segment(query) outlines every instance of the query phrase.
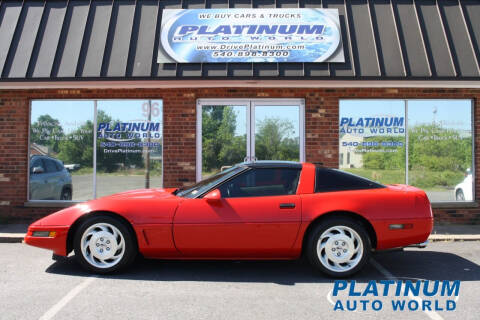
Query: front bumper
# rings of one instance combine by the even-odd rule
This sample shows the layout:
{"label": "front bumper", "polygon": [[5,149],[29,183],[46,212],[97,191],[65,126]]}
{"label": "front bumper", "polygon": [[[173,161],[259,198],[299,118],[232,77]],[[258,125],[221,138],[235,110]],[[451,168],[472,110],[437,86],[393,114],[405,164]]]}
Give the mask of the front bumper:
{"label": "front bumper", "polygon": [[[69,227],[67,226],[53,226],[33,225],[28,228],[28,231],[24,239],[24,242],[29,245],[50,250],[52,250],[54,254],[62,256],[67,256],[67,239]],[[33,236],[34,231],[46,231],[50,232],[53,231],[57,234],[53,237],[44,236],[40,237]]]}

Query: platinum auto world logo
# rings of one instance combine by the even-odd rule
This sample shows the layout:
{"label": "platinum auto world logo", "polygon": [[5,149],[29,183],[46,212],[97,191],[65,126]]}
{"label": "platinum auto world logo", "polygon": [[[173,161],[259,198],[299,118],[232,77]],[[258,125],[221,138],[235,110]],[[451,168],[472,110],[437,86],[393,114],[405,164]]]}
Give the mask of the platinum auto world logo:
{"label": "platinum auto world logo", "polygon": [[397,312],[402,311],[456,311],[460,288],[460,281],[436,280],[420,280],[416,281],[408,280],[392,280],[368,281],[365,286],[357,283],[356,281],[336,280],[331,294],[333,309],[335,311],[379,311],[387,309]]}
{"label": "platinum auto world logo", "polygon": [[98,129],[97,138],[103,138],[109,141],[122,142],[131,141],[135,139],[143,139],[147,138],[160,139],[161,137],[161,131],[160,133],[161,126],[160,122],[148,122],[120,122],[114,123],[106,122],[102,122],[98,124]]}
{"label": "platinum auto world logo", "polygon": [[173,62],[326,62],[344,62],[338,13],[336,9],[303,9],[163,9],[161,33],[161,41],[162,47],[159,51],[158,58],[158,63]]}

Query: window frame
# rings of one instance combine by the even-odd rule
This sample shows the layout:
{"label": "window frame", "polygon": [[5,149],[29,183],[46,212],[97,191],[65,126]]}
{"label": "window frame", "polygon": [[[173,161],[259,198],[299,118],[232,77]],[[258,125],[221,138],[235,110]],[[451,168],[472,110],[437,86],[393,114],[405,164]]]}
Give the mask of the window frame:
{"label": "window frame", "polygon": [[254,143],[255,137],[255,106],[290,106],[295,105],[299,107],[299,162],[304,162],[306,158],[306,135],[305,98],[205,98],[200,98],[196,100],[196,182],[202,181],[202,133],[203,129],[202,124],[202,109],[205,106],[241,105],[247,108],[246,130],[247,138],[246,159],[254,160],[255,147]]}
{"label": "window frame", "polygon": [[[472,174],[472,201],[439,201],[431,202],[432,207],[439,207],[443,208],[454,207],[476,207],[478,203],[476,196],[475,184],[476,170],[475,162],[476,164],[475,149],[475,116],[474,112],[475,102],[474,98],[454,98],[456,97],[440,98],[435,97],[429,98],[394,98],[372,97],[367,97],[365,98],[340,98],[338,104],[338,119],[341,117],[340,108],[342,101],[352,101],[350,102],[359,101],[377,100],[384,101],[402,101],[404,106],[405,122],[405,184],[409,183],[408,178],[409,152],[408,154],[409,144],[408,126],[409,108],[409,101],[433,101],[464,100],[470,102],[470,117],[471,121],[470,126],[471,130],[472,160],[471,166]],[[340,150],[340,146],[338,143],[338,147]]]}
{"label": "window frame", "polygon": [[260,195],[248,197],[225,197],[222,195],[222,199],[236,199],[243,198],[264,197],[287,196],[297,195],[297,192],[301,177],[302,169],[303,168],[274,167],[249,167],[249,169],[238,173],[238,174],[231,177],[220,183],[214,188],[209,191],[222,187],[225,184],[243,175],[248,174],[257,170],[294,170],[298,172],[297,181],[295,186],[294,193],[290,194],[272,195]]}
{"label": "window frame", "polygon": [[[97,138],[97,116],[98,112],[97,103],[100,101],[146,101],[151,103],[154,101],[162,101],[161,110],[162,114],[161,118],[162,124],[161,140],[162,148],[162,162],[161,167],[162,173],[161,180],[163,186],[164,180],[164,159],[163,155],[164,147],[164,121],[165,117],[164,110],[163,97],[154,98],[152,97],[145,98],[139,97],[133,97],[129,98],[102,98],[80,99],[76,98],[54,99],[29,99],[28,130],[27,163],[27,175],[26,202],[24,202],[24,206],[29,207],[67,207],[87,201],[97,199],[96,188],[97,181],[96,172],[96,164],[97,160],[96,153],[98,136]],[[66,101],[78,101],[93,102],[93,126],[94,130],[93,135],[93,153],[92,157],[93,181],[93,191],[91,199],[79,200],[34,200],[30,199],[30,182],[31,138],[31,132],[32,108],[35,101],[59,102]]]}
{"label": "window frame", "polygon": [[[380,183],[358,175],[337,169],[326,168],[320,166],[316,166],[315,171],[314,193],[324,193],[333,192],[352,191],[365,190],[382,189],[387,187]],[[342,175],[346,176],[350,175],[352,178],[360,180],[363,183],[367,183],[371,184],[367,187],[363,187],[359,188],[360,187],[353,188],[351,187],[343,189],[342,188],[322,191],[317,191],[318,181],[319,181],[318,176],[319,171],[324,170],[334,174],[333,175],[337,177]]]}

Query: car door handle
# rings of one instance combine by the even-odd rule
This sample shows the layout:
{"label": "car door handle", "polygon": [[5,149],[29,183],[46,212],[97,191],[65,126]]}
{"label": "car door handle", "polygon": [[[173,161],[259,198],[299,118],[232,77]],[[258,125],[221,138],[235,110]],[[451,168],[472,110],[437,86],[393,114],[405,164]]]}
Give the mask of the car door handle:
{"label": "car door handle", "polygon": [[282,203],[279,205],[280,209],[290,209],[295,208],[295,204],[293,203]]}

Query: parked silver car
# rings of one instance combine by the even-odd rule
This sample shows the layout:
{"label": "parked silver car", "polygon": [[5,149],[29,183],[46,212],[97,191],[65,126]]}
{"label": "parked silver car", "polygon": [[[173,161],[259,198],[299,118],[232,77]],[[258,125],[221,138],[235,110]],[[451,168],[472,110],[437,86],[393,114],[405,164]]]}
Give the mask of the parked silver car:
{"label": "parked silver car", "polygon": [[36,155],[31,157],[30,162],[30,200],[71,200],[73,191],[72,186],[72,179],[70,174],[61,161],[47,156]]}

